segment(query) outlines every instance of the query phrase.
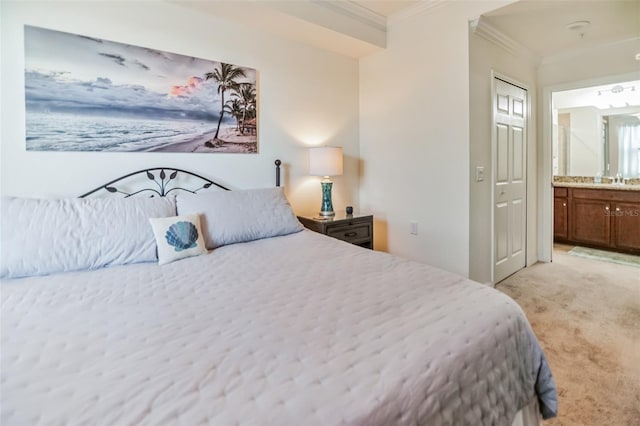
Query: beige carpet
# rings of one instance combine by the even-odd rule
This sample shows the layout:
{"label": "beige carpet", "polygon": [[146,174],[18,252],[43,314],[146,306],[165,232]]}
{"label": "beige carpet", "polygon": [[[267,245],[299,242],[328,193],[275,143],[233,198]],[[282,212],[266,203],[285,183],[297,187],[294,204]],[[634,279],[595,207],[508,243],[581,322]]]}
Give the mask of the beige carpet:
{"label": "beige carpet", "polygon": [[572,247],[556,246],[553,263],[540,263],[519,272],[498,284],[496,288],[514,298],[524,310],[548,358],[559,393],[559,416],[544,425],[635,425],[640,425],[640,268],[571,256],[566,253]]}

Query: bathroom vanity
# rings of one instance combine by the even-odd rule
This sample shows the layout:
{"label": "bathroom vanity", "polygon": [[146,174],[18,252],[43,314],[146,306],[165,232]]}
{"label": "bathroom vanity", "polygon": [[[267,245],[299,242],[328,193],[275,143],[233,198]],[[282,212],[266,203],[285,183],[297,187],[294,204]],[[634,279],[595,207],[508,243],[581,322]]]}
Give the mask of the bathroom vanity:
{"label": "bathroom vanity", "polygon": [[580,183],[556,183],[554,185],[554,241],[636,254],[640,254],[640,185],[623,185]]}

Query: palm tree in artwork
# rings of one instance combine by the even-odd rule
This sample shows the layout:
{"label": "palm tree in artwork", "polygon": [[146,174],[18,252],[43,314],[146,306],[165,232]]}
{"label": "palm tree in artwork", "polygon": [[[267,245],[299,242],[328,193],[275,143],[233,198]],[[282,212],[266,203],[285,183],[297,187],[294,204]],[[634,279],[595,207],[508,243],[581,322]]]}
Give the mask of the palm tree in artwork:
{"label": "palm tree in artwork", "polygon": [[249,83],[245,83],[240,85],[239,89],[232,96],[239,98],[239,102],[243,109],[241,133],[244,133],[245,127],[247,120],[252,118],[255,113],[256,101],[256,97],[255,86]]}
{"label": "palm tree in artwork", "polygon": [[239,100],[237,98],[232,100],[227,101],[224,110],[228,113],[232,115],[236,120],[236,131],[240,132],[240,125],[244,112],[244,110]]}
{"label": "palm tree in artwork", "polygon": [[225,92],[228,90],[236,90],[240,84],[236,80],[239,78],[246,76],[244,69],[233,65],[232,64],[220,63],[220,66],[211,72],[207,72],[204,76],[205,80],[213,79],[218,85],[217,91],[221,96],[221,108],[218,122],[216,132],[214,137],[214,141],[218,139],[219,132],[225,109]]}

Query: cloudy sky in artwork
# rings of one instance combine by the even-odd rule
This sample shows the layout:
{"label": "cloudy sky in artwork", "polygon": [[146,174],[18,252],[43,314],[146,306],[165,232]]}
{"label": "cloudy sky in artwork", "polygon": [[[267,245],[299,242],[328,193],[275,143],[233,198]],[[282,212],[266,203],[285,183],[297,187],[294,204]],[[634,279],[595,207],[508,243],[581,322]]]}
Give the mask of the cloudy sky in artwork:
{"label": "cloudy sky in artwork", "polygon": [[[171,119],[216,120],[220,110],[220,100],[215,80],[204,81],[204,74],[212,71],[219,66],[219,62],[56,31],[25,25],[25,87],[27,110],[84,114],[91,114]],[[238,81],[256,84],[256,70],[243,67],[247,77]]]}

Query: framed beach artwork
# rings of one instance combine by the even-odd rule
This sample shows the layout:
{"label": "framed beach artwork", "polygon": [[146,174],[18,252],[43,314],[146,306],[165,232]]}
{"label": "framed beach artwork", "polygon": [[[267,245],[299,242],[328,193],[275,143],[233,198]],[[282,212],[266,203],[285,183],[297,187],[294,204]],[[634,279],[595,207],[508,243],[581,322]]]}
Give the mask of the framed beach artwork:
{"label": "framed beach artwork", "polygon": [[257,112],[256,69],[83,36],[25,25],[25,71],[26,147],[27,151],[60,151],[250,153],[257,153]]}

